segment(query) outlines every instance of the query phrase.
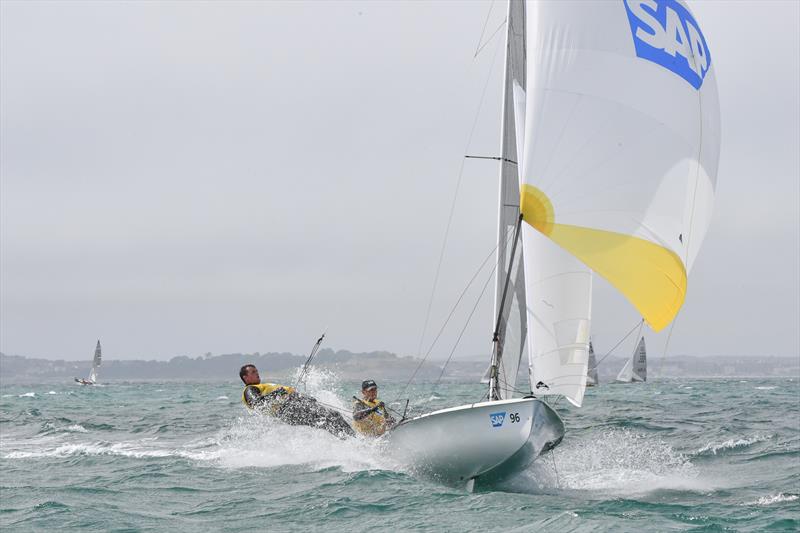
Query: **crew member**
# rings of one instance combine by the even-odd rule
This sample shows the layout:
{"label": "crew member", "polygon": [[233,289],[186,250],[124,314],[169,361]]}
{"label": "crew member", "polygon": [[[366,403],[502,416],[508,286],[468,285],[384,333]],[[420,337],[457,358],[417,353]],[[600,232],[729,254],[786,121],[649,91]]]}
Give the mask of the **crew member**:
{"label": "crew member", "polygon": [[272,383],[261,383],[260,377],[257,369],[252,363],[241,367],[239,375],[245,386],[243,393],[242,400],[248,408],[253,409],[259,408],[261,409],[268,408],[271,414],[277,414],[281,405],[285,402],[289,395],[296,392],[294,388]]}
{"label": "crew member", "polygon": [[243,402],[249,409],[256,409],[266,414],[274,416],[291,425],[305,425],[324,429],[341,438],[355,435],[354,431],[341,414],[318,404],[316,398],[299,394],[293,387],[270,383],[262,383],[257,369],[254,365],[248,364],[241,367],[239,375],[245,385],[242,397]]}
{"label": "crew member", "polygon": [[362,399],[354,397],[353,417],[356,430],[363,435],[376,437],[382,435],[395,424],[395,420],[389,413],[384,403],[377,398],[377,386],[374,380],[366,380],[362,382]]}

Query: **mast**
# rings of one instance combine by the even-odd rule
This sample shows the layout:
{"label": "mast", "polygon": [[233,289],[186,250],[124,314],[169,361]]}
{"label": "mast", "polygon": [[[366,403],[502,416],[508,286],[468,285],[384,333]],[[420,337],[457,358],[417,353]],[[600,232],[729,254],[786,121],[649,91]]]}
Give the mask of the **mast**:
{"label": "mast", "polygon": [[[495,290],[495,312],[496,322],[492,324],[493,330],[491,363],[489,371],[489,400],[508,399],[513,392],[516,382],[516,377],[527,334],[527,326],[525,316],[524,270],[522,266],[522,251],[515,248],[523,246],[518,242],[519,202],[519,149],[523,127],[517,121],[524,120],[515,104],[515,91],[524,93],[526,86],[525,43],[525,4],[523,0],[508,0],[504,77],[504,91],[501,121],[501,144],[498,204],[497,266]],[[509,238],[512,231],[515,235],[512,243]],[[517,101],[525,101],[518,96]]]}

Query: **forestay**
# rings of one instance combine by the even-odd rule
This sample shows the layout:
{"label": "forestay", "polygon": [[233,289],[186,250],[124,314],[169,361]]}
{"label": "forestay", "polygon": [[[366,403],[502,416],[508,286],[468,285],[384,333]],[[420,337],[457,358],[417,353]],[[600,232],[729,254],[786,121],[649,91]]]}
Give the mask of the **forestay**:
{"label": "forestay", "polygon": [[650,327],[658,332],[672,321],[684,302],[688,274],[710,221],[718,165],[720,134],[718,97],[711,52],[696,20],[684,3],[674,0],[629,0],[594,2],[561,0],[529,2],[526,6],[527,89],[525,93],[525,123],[521,163],[521,209],[524,219],[522,239],[529,310],[528,318],[532,377],[535,394],[562,394],[572,403],[580,406],[585,385],[591,310],[591,270],[605,278],[632,303]]}

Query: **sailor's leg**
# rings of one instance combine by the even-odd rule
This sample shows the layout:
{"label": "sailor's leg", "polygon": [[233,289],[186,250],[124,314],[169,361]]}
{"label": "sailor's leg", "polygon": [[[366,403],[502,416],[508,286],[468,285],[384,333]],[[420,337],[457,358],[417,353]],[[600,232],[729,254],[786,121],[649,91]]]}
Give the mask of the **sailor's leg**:
{"label": "sailor's leg", "polygon": [[313,402],[309,407],[309,412],[314,421],[313,425],[322,428],[339,437],[356,436],[352,428],[343,417],[341,414],[336,411]]}
{"label": "sailor's leg", "polygon": [[292,425],[307,425],[324,429],[337,436],[343,437],[356,435],[351,427],[339,413],[320,405],[313,398],[299,396],[293,398],[289,398],[282,407],[279,416],[286,423]]}

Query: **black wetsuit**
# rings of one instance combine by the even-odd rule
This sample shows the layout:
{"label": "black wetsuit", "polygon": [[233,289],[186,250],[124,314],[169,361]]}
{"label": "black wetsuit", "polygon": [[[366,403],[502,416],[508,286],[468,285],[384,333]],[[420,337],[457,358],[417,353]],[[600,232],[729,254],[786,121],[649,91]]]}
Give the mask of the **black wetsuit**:
{"label": "black wetsuit", "polygon": [[267,394],[262,395],[260,389],[248,385],[244,392],[244,399],[248,406],[261,409],[269,414],[273,414],[285,423],[292,425],[304,425],[323,429],[341,438],[349,436],[355,436],[355,432],[340,413],[319,404],[315,398],[301,395],[295,392],[290,393],[281,388]]}

